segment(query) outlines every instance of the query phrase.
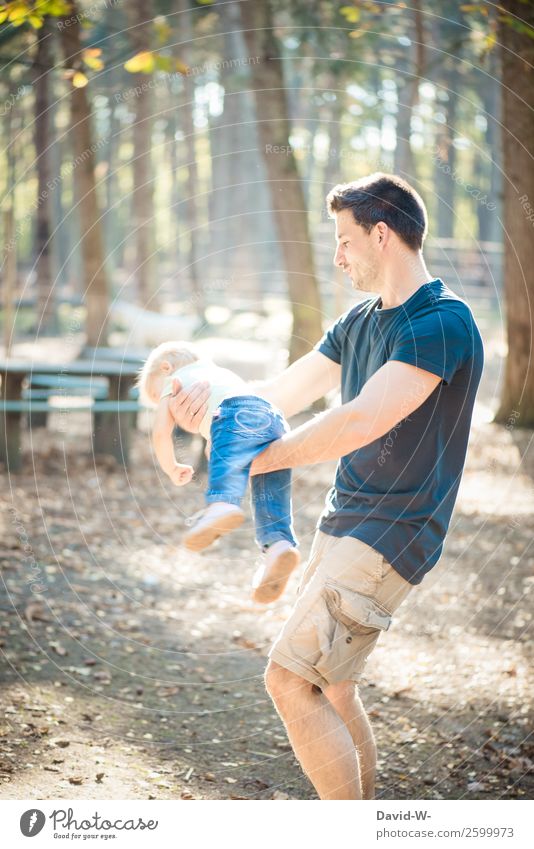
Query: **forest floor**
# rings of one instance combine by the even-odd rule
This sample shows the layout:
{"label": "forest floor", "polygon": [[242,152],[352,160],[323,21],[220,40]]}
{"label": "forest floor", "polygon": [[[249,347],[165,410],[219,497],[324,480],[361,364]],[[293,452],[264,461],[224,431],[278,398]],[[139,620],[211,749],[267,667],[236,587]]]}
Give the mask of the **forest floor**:
{"label": "forest floor", "polygon": [[[4,525],[1,546],[0,648],[3,654],[3,684],[0,695],[0,799],[312,799],[316,794],[295,761],[281,723],[266,694],[262,678],[269,646],[289,613],[299,578],[294,576],[282,600],[265,608],[251,602],[249,586],[257,558],[251,521],[200,556],[188,553],[180,544],[185,518],[202,506],[202,479],[179,491],[156,471],[146,433],[136,432],[129,472],[110,462],[92,462],[87,416],[72,414],[67,435],[52,428],[25,433],[23,472],[5,479],[0,498]],[[532,798],[534,793],[532,646],[529,642],[534,581],[534,454],[531,432],[490,424],[487,407],[477,406],[467,466],[442,561],[406,601],[368,663],[361,692],[375,729],[379,750],[377,797],[385,799]],[[297,471],[294,484],[296,526],[305,558],[334,468],[327,464]]]}

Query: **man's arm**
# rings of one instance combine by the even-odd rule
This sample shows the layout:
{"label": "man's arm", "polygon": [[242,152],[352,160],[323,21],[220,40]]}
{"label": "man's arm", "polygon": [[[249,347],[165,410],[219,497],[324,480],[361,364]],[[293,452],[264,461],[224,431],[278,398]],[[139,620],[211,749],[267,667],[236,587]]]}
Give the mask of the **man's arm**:
{"label": "man's arm", "polygon": [[[339,386],[341,377],[341,366],[318,351],[313,350],[295,362],[279,375],[269,380],[252,382],[251,389],[264,397],[282,411],[285,417],[289,417],[304,409],[333,389]],[[197,383],[186,389],[182,389],[178,381],[173,381],[173,395],[169,400],[170,411],[176,424],[189,432],[198,432],[198,428],[204,417],[210,392],[209,383]]]}
{"label": "man's arm", "polygon": [[339,387],[341,378],[341,366],[320,352],[315,349],[293,363],[279,375],[264,381],[253,382],[252,386],[259,394],[281,410],[286,418],[290,417],[303,410],[332,390]]}
{"label": "man's arm", "polygon": [[400,421],[408,416],[426,400],[441,380],[439,376],[400,361],[389,361],[376,372],[367,382],[360,393],[353,401],[319,415],[272,443],[253,461],[251,474],[257,474],[337,459],[372,442],[387,433]]}
{"label": "man's arm", "polygon": [[341,381],[341,366],[319,351],[313,350],[294,362],[280,374],[267,380],[256,381],[252,384],[252,388],[282,411],[286,419],[306,409],[333,389],[339,386]]}

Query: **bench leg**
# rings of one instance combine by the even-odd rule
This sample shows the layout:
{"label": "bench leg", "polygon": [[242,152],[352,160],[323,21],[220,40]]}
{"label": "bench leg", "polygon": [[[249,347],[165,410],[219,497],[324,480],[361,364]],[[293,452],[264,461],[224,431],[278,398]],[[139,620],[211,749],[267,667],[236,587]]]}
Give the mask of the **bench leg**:
{"label": "bench leg", "polygon": [[27,415],[27,422],[29,430],[40,428],[46,428],[48,420],[48,413],[44,412],[28,412]]}
{"label": "bench leg", "polygon": [[129,414],[107,413],[95,413],[93,417],[93,450],[96,455],[112,455],[121,464],[127,467],[129,459],[129,448],[131,421]]}
{"label": "bench leg", "polygon": [[[21,448],[21,414],[17,412],[2,412],[0,416],[0,461],[4,463],[9,472],[15,472],[20,470],[22,465]],[[22,376],[2,373],[2,399],[7,400],[20,400],[22,385]]]}
{"label": "bench leg", "polygon": [[[127,467],[129,462],[130,437],[132,422],[130,413],[94,413],[93,418],[93,450],[95,455],[102,454],[112,455],[122,465]],[[134,380],[114,375],[109,381],[109,400],[127,400],[129,389]]]}

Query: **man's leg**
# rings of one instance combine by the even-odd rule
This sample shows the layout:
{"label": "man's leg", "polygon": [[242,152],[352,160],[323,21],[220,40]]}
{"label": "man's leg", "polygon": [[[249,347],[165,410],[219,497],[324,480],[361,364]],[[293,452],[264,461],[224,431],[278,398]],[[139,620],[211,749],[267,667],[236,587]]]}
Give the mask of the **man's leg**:
{"label": "man's leg", "polygon": [[332,705],[347,727],[357,751],[358,755],[363,799],[374,799],[375,795],[376,760],[376,744],[373,731],[368,717],[359,695],[357,685],[349,681],[345,681],[337,684],[333,684],[325,689],[324,694]]}
{"label": "man's leg", "polygon": [[322,800],[350,800],[362,798],[359,763],[354,741],[345,722],[338,711],[319,689],[303,678],[270,660],[266,673],[266,683],[267,689],[284,723],[296,757]]}
{"label": "man's leg", "polygon": [[[384,615],[387,611],[388,620],[412,588],[378,552],[356,539],[329,537],[318,532],[316,550],[312,555],[293,611],[271,649],[267,680],[267,687],[285,724],[296,755],[322,798],[373,798],[376,763],[376,747],[371,727],[352,680],[359,678],[386,622]],[[335,795],[335,788],[342,786],[341,795]]]}

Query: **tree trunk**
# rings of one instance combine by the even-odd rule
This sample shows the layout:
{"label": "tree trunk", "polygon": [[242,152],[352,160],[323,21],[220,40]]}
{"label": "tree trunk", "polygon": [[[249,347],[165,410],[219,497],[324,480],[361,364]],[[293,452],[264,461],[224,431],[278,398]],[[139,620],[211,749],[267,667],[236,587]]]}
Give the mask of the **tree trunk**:
{"label": "tree trunk", "polygon": [[[180,266],[181,262],[180,244],[181,232],[180,216],[178,214],[180,198],[180,190],[178,178],[179,161],[177,153],[179,143],[176,138],[179,124],[178,125],[176,109],[168,116],[167,131],[167,142],[165,148],[169,157],[168,165],[170,184],[170,242],[167,248],[166,257],[166,263],[176,271]],[[182,298],[184,294],[181,286],[177,293],[178,297]]]}
{"label": "tree trunk", "polygon": [[240,6],[245,38],[250,56],[259,57],[259,61],[250,64],[251,78],[255,93],[258,134],[266,165],[278,234],[282,248],[293,315],[293,325],[289,355],[290,363],[307,353],[319,339],[322,332],[321,309],[318,282],[315,273],[313,250],[302,186],[295,157],[289,146],[290,125],[279,46],[274,34],[273,14],[270,0],[264,0],[260,3],[241,2]]}
{"label": "tree trunk", "polygon": [[[75,197],[79,211],[80,239],[84,298],[87,312],[86,324],[87,344],[92,347],[107,345],[108,283],[105,267],[105,255],[102,229],[97,197],[95,175],[95,146],[92,135],[91,112],[86,89],[73,87],[70,96],[71,113],[69,134],[73,153],[73,178]],[[65,25],[61,30],[61,37],[67,68],[77,70],[81,63],[81,50],[80,15],[77,3],[71,0],[71,9]]]}
{"label": "tree trunk", "polygon": [[[342,172],[341,150],[342,146],[342,124],[344,108],[344,104],[342,100],[342,93],[338,90],[335,95],[336,99],[330,106],[327,115],[329,112],[329,119],[326,125],[329,138],[329,144],[328,155],[323,174],[323,195],[325,199],[327,195],[336,184],[343,182],[345,176]],[[326,83],[334,89],[341,89],[341,85],[334,76]],[[323,211],[327,201],[323,201]]]}
{"label": "tree trunk", "polygon": [[[479,241],[499,241],[501,237],[501,226],[498,218],[502,218],[502,157],[500,124],[501,118],[500,85],[501,72],[498,52],[494,49],[490,51],[488,69],[490,77],[485,77],[480,92],[484,107],[487,124],[485,136],[489,158],[481,162],[482,168],[486,181],[484,188],[487,192],[488,204],[477,204],[479,228]],[[496,205],[489,208],[488,203]]]}
{"label": "tree trunk", "polygon": [[[131,104],[135,114],[133,125],[133,188],[131,200],[134,249],[135,278],[137,282],[138,301],[141,306],[154,308],[157,301],[154,283],[157,279],[155,272],[154,237],[154,229],[153,170],[151,161],[152,139],[152,104],[154,97],[152,90],[146,86],[148,76],[143,73],[133,73],[131,86],[138,87]],[[151,24],[152,12],[152,3],[134,3],[126,5],[125,9],[129,27],[128,33],[134,54],[150,49],[150,36],[148,28]]]}
{"label": "tree trunk", "polygon": [[456,124],[456,116],[458,100],[458,76],[451,70],[448,75],[443,77],[438,84],[442,84],[448,87],[448,100],[440,105],[445,114],[445,123],[438,126],[436,133],[436,151],[434,173],[436,192],[437,213],[436,218],[436,230],[439,238],[453,238],[454,234],[455,214],[455,191],[456,183],[454,178],[456,165],[456,150],[453,144],[453,140]]}
{"label": "tree trunk", "polygon": [[396,132],[397,142],[394,158],[394,171],[409,180],[413,180],[415,176],[415,165],[410,141],[411,129],[411,122],[413,111],[418,102],[418,95],[419,85],[424,74],[425,60],[425,35],[423,17],[420,0],[413,0],[413,29],[415,41],[415,58],[409,67],[410,74],[404,87],[400,89],[398,96],[398,107]]}
{"label": "tree trunk", "polygon": [[[54,234],[51,243],[53,261],[51,266],[57,269],[56,276],[56,293],[61,291],[71,278],[72,257],[70,253],[70,241],[68,237],[68,228],[69,222],[65,218],[63,195],[65,188],[63,180],[51,193],[51,219]],[[53,136],[53,142],[49,150],[50,166],[53,175],[61,174],[65,141],[55,130],[61,110],[69,108],[68,104],[59,103],[64,94],[64,81],[59,81],[49,80],[51,88],[49,118]],[[62,87],[60,95],[58,81]]]}
{"label": "tree trunk", "polygon": [[[254,122],[255,116],[254,98],[251,89],[249,68],[245,66],[221,70],[218,82],[224,87],[223,110],[221,116],[210,116],[211,191],[209,208],[211,268],[215,277],[222,279],[230,294],[231,279],[243,281],[240,289],[245,297],[261,299],[271,282],[261,273],[267,263],[281,260],[277,249],[274,223],[264,162]],[[220,10],[221,51],[223,57],[246,57],[247,49],[241,28],[239,3],[224,3]],[[250,244],[245,235],[251,229],[262,234],[261,244]]]}
{"label": "tree trunk", "polygon": [[18,293],[17,254],[17,241],[15,210],[15,188],[17,184],[17,165],[15,151],[15,140],[20,130],[20,124],[13,110],[8,108],[3,124],[2,141],[5,145],[6,171],[6,188],[5,207],[2,214],[3,240],[0,270],[2,274],[1,280],[3,316],[3,331],[4,355],[8,357],[15,340],[15,315],[14,300]]}
{"label": "tree trunk", "polygon": [[[199,193],[195,127],[193,115],[195,91],[194,75],[186,75],[183,80],[183,95],[181,100],[179,113],[182,130],[184,134],[184,149],[186,158],[187,176],[185,189],[186,193],[186,214],[188,229],[189,248],[187,261],[192,297],[197,314],[200,319],[204,320],[206,305],[204,292],[197,263],[199,251],[198,244],[198,225],[199,221],[197,197]],[[190,43],[193,37],[191,19],[191,13],[188,0],[179,0],[178,7],[180,13],[180,41],[184,42],[177,49],[177,55],[185,64],[189,64],[191,60],[191,50]]]}
{"label": "tree trunk", "polygon": [[[503,161],[505,178],[504,201],[504,278],[508,348],[501,402],[496,420],[519,426],[534,427],[534,355],[532,343],[534,322],[534,171],[530,149],[534,135],[534,40],[527,34],[518,31],[505,20],[500,21],[500,41],[502,45],[503,147]],[[515,0],[503,0],[502,7],[518,21],[534,28],[534,6]]]}
{"label": "tree trunk", "polygon": [[50,46],[52,36],[50,22],[46,17],[43,27],[37,31],[37,46],[33,68],[35,85],[35,130],[34,135],[37,175],[37,200],[35,240],[34,248],[36,260],[35,264],[37,283],[37,334],[47,334],[55,331],[55,316],[51,261],[51,245],[50,241],[51,229],[51,204],[49,198],[50,190],[48,186],[51,178],[50,148],[51,144],[50,123],[50,84],[52,61]]}

